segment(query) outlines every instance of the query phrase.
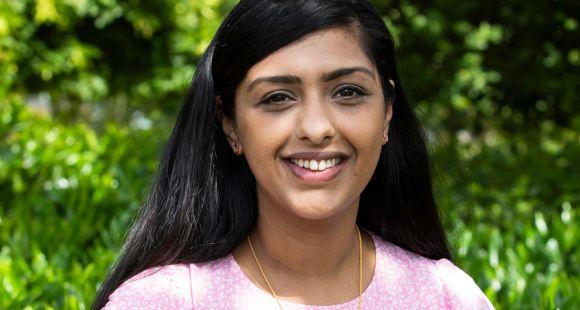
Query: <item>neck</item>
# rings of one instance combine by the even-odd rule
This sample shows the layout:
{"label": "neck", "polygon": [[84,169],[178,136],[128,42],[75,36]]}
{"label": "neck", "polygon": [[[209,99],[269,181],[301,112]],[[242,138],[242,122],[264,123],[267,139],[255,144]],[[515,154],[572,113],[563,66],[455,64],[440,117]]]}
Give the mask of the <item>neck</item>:
{"label": "neck", "polygon": [[313,220],[298,218],[289,214],[285,208],[277,207],[267,201],[260,201],[260,211],[256,230],[250,236],[258,257],[262,265],[270,266],[269,270],[277,270],[285,274],[292,275],[297,278],[310,279],[327,277],[336,274],[338,270],[352,267],[354,262],[358,262],[359,240],[355,225],[359,199],[356,199],[345,211],[332,217],[319,220]]}

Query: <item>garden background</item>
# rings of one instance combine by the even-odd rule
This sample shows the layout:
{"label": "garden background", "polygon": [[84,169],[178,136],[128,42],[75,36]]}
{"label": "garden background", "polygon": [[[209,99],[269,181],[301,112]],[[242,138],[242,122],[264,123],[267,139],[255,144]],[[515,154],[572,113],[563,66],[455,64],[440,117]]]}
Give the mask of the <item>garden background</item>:
{"label": "garden background", "polygon": [[[199,58],[234,0],[0,0],[0,309],[40,308],[86,309],[119,250],[123,237],[151,182],[158,159]],[[437,196],[457,264],[470,274],[498,309],[514,308],[577,309],[580,305],[578,246],[580,187],[580,106],[580,44],[579,25],[580,1],[477,1],[435,1],[373,1],[395,36],[403,81],[429,134]]]}

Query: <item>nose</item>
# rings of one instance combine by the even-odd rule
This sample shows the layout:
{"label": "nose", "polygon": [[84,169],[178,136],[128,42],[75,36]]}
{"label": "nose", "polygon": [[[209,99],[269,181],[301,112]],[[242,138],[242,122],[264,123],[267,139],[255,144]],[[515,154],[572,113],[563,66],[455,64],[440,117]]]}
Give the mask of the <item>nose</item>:
{"label": "nose", "polygon": [[298,138],[302,141],[309,142],[312,144],[321,144],[328,141],[331,141],[335,134],[335,129],[328,104],[319,96],[310,96],[313,98],[308,98],[302,103],[302,107],[298,117],[298,122],[296,132]]}

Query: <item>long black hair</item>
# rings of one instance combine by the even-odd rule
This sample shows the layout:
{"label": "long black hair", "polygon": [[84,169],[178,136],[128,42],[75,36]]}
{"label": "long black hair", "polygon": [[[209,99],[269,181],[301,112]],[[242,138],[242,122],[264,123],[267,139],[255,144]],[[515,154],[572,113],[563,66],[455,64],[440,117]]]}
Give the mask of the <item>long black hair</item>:
{"label": "long black hair", "polygon": [[[393,104],[393,117],[390,124],[388,143],[382,147],[379,161],[373,176],[361,194],[357,221],[358,225],[403,248],[432,259],[450,258],[447,240],[440,221],[433,193],[425,138],[418,120],[406,98],[397,72],[394,41],[383,21],[368,0],[241,0],[226,17],[200,60],[184,103],[163,155],[156,178],[146,201],[142,207],[126,241],[121,255],[97,294],[93,308],[102,308],[109,296],[123,281],[150,267],[169,264],[205,262],[226,256],[234,250],[254,228],[257,222],[256,181],[244,157],[235,155],[230,149],[217,114],[216,96],[221,95],[224,115],[233,118],[235,90],[251,67],[277,50],[313,32],[340,26],[353,31],[366,54],[375,65],[380,75],[386,104]],[[390,86],[389,79],[395,82],[395,87]]]}

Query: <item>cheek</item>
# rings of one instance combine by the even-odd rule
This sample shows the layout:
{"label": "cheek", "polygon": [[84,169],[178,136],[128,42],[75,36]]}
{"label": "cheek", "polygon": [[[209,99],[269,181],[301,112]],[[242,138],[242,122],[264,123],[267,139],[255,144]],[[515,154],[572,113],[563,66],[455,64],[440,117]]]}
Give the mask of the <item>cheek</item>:
{"label": "cheek", "polygon": [[384,108],[383,110],[378,103],[367,109],[361,109],[357,114],[348,114],[349,121],[344,120],[340,122],[341,126],[341,132],[345,138],[352,146],[356,154],[356,166],[355,177],[359,177],[367,181],[372,176],[379,158],[382,146],[382,138],[384,118]]}
{"label": "cheek", "polygon": [[291,120],[271,115],[260,111],[247,111],[244,113],[240,113],[238,120],[239,137],[248,163],[258,178],[260,171],[268,170],[271,166],[276,164],[275,160],[279,154],[280,150],[288,140],[291,135],[293,126]]}
{"label": "cheek", "polygon": [[380,108],[379,104],[377,103],[353,113],[345,113],[341,116],[345,119],[338,122],[341,126],[341,132],[353,145],[355,151],[365,153],[357,155],[361,156],[365,156],[369,151],[379,149],[382,145],[382,138],[384,118],[383,114],[385,110]]}

